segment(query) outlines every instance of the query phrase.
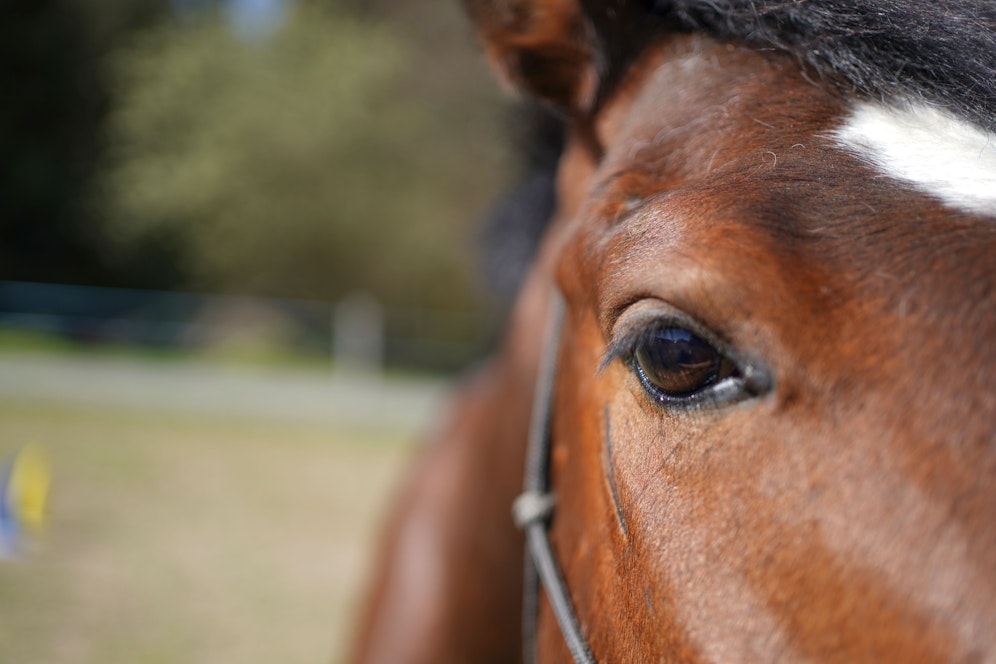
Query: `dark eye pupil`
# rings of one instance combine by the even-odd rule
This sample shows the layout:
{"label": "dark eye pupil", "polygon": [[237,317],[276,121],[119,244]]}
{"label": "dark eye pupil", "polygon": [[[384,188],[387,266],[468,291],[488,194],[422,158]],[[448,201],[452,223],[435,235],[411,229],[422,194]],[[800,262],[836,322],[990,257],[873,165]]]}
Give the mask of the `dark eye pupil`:
{"label": "dark eye pupil", "polygon": [[648,334],[635,349],[634,360],[645,379],[669,396],[679,396],[691,394],[715,382],[720,372],[722,357],[713,346],[690,331],[682,328],[663,328]]}

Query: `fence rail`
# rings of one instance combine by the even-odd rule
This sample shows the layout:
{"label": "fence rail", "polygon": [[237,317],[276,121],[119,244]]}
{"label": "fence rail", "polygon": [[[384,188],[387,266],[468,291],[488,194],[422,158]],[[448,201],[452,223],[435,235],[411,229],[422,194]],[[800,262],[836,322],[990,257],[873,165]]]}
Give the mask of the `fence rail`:
{"label": "fence rail", "polygon": [[30,282],[0,281],[0,328],[43,333],[85,343],[121,343],[191,350],[240,344],[261,345],[332,360],[336,367],[352,371],[376,372],[388,366],[447,372],[456,370],[484,354],[492,335],[495,320],[463,311],[392,307],[384,305],[368,294],[355,293],[338,302],[262,297],[127,289]]}

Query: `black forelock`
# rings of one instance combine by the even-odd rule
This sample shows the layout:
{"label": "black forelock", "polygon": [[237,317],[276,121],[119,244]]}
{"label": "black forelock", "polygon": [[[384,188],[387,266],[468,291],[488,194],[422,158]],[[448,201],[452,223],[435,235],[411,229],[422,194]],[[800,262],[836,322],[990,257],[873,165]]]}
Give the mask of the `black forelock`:
{"label": "black forelock", "polygon": [[855,92],[888,101],[918,98],[941,106],[989,130],[996,128],[996,0],[647,0],[651,9],[664,23],[678,29],[706,32],[724,40],[740,41],[753,46],[787,51],[819,71],[822,76]]}
{"label": "black forelock", "polygon": [[482,274],[491,293],[502,308],[510,307],[532,262],[541,237],[556,208],[556,170],[565,139],[565,126],[562,118],[539,106],[528,104],[519,107],[511,115],[511,134],[521,156],[522,177],[495,202],[486,216],[478,241],[482,257]]}

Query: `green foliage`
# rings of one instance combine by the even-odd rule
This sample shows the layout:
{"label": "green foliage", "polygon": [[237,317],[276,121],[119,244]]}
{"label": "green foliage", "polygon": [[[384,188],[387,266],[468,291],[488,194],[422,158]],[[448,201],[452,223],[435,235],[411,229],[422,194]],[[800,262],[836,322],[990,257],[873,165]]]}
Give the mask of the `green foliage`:
{"label": "green foliage", "polygon": [[[145,33],[115,56],[111,73],[117,104],[108,128],[110,151],[99,200],[117,251],[123,255],[152,238],[165,238],[184,247],[191,287],[304,297],[332,298],[361,287],[388,301],[433,305],[466,305],[469,299],[466,230],[501,181],[505,156],[480,129],[496,119],[470,101],[457,106],[459,83],[440,79],[401,31],[337,10],[304,3],[296,7],[281,30],[262,41],[241,40],[214,16],[189,24],[168,24]],[[482,84],[491,86],[481,68]]]}

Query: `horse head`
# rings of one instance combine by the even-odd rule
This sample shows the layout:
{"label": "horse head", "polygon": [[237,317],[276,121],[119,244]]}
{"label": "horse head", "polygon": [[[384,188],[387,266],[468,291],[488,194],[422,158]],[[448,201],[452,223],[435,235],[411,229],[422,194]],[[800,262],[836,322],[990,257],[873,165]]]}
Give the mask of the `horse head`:
{"label": "horse head", "polygon": [[[557,207],[522,295],[503,356],[536,370],[544,312],[562,298],[564,311],[549,401],[549,479],[556,502],[546,527],[584,646],[598,661],[993,661],[996,657],[996,154],[994,11],[987,3],[795,2],[643,2],[580,0],[465,0],[494,69],[513,87],[551,106],[566,119],[567,137],[557,178]],[[568,661],[571,656],[546,596],[539,601],[535,648],[538,661]],[[504,445],[524,446],[522,427]],[[524,410],[518,406],[494,414],[499,419]]]}

